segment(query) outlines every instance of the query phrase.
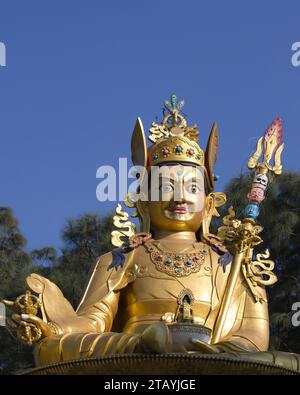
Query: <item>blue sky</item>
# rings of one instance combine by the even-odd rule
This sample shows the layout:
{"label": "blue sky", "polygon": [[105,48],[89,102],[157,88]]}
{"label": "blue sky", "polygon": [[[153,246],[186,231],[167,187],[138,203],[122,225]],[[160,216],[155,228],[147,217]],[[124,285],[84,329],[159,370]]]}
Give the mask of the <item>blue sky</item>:
{"label": "blue sky", "polygon": [[161,116],[162,102],[173,92],[186,101],[185,112],[190,123],[197,123],[201,133],[201,144],[205,146],[211,124],[217,120],[220,136],[220,149],[216,172],[221,177],[216,189],[221,190],[230,178],[246,169],[247,159],[257,139],[276,116],[281,115],[284,120],[284,168],[299,171],[300,69],[291,65],[291,45],[300,39],[299,17],[300,3],[296,1],[163,1],[93,1],[58,0],[30,1],[0,0],[0,42],[5,43],[7,52],[7,67],[0,67],[0,205],[13,207],[30,249],[48,245],[61,246],[60,233],[67,217],[75,217],[86,212],[108,213],[116,204],[97,202],[95,193],[97,185],[96,169],[105,164],[116,166],[119,157],[130,157],[130,136],[137,116],[141,116],[146,130],[154,119]]}

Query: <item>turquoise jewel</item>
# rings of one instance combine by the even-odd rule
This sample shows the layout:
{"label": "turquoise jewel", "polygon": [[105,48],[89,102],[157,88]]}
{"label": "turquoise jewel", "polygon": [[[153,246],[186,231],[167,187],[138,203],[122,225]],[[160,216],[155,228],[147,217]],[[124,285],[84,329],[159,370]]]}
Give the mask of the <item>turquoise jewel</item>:
{"label": "turquoise jewel", "polygon": [[175,110],[177,106],[177,96],[173,93],[171,96],[171,103],[173,110]]}
{"label": "turquoise jewel", "polygon": [[179,260],[183,258],[182,257],[181,255],[177,255],[176,258],[177,259]]}
{"label": "turquoise jewel", "polygon": [[202,155],[199,154],[197,157],[198,160],[202,160]]}
{"label": "turquoise jewel", "polygon": [[164,261],[166,263],[164,264],[170,265],[172,262],[173,261],[169,258]]}
{"label": "turquoise jewel", "polygon": [[259,216],[259,212],[260,210],[258,204],[254,203],[249,203],[246,207],[243,212],[243,216],[246,218],[249,217],[255,219]]}
{"label": "turquoise jewel", "polygon": [[158,155],[159,154],[155,153],[152,158],[153,160],[157,160],[158,159]]}

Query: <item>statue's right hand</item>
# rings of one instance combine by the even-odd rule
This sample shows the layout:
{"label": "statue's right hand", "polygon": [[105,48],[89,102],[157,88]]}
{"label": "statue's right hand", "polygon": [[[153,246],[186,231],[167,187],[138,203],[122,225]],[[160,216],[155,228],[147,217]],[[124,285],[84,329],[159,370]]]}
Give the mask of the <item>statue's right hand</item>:
{"label": "statue's right hand", "polygon": [[[34,314],[28,314],[20,312],[20,303],[18,303],[6,300],[3,300],[4,304],[15,312],[11,317],[6,320],[8,326],[15,331],[18,339],[26,343],[30,346],[44,338],[52,335],[57,332],[56,328],[57,326],[53,323],[48,323]],[[36,309],[30,309],[35,313],[36,313]]]}
{"label": "statue's right hand", "polygon": [[61,290],[52,282],[46,278],[34,273],[26,278],[26,283],[27,287],[33,294],[38,296],[41,302],[42,306],[43,320],[49,322],[53,322],[57,324],[61,327],[63,326],[65,322],[70,321],[77,318],[77,315],[72,306],[64,296]]}
{"label": "statue's right hand", "polygon": [[16,334],[19,339],[31,346],[34,343],[36,343],[45,337],[47,337],[57,332],[56,328],[57,326],[53,323],[48,323],[37,316],[40,306],[40,302],[38,298],[27,291],[26,294],[19,296],[15,301],[3,300],[3,303],[14,312],[11,317],[6,320],[8,326],[12,329],[16,331]]}
{"label": "statue's right hand", "polygon": [[41,336],[39,340],[42,338],[50,336],[54,334],[52,328],[45,322],[40,318],[31,314],[13,314],[11,318],[11,319],[13,323],[16,327],[17,329],[29,327],[34,328],[36,332],[41,334]]}

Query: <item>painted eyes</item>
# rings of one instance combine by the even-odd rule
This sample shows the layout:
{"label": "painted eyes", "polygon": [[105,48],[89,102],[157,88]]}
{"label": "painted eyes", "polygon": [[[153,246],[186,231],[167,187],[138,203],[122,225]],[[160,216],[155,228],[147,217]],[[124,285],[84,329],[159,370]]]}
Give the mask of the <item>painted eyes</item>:
{"label": "painted eyes", "polygon": [[186,189],[188,193],[190,193],[195,194],[200,192],[200,188],[195,184],[192,184],[188,186],[187,187]]}
{"label": "painted eyes", "polygon": [[166,193],[168,193],[173,192],[174,188],[172,184],[168,183],[162,183],[160,186],[160,188],[161,192]]}
{"label": "painted eyes", "polygon": [[[160,189],[162,193],[170,193],[174,191],[174,187],[172,184],[168,183],[163,183],[160,185]],[[186,187],[186,190],[188,193],[195,194],[200,192],[200,188],[195,184],[191,184]]]}

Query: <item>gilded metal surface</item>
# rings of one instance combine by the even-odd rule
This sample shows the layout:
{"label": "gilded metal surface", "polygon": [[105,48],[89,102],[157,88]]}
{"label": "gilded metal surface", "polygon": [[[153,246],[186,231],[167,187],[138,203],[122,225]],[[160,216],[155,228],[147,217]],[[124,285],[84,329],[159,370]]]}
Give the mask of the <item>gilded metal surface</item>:
{"label": "gilded metal surface", "polygon": [[[271,125],[268,129],[265,135],[261,137],[258,141],[255,153],[249,158],[248,165],[249,169],[258,169],[260,173],[265,173],[269,171],[273,172],[277,175],[282,174],[281,155],[285,145],[282,142],[282,122],[281,118],[277,118]],[[261,163],[257,162],[263,153],[263,160]],[[274,156],[274,165],[269,164]]]}
{"label": "gilded metal surface", "polygon": [[[252,262],[253,248],[262,241],[260,235],[262,228],[252,219],[236,220],[232,211],[226,216],[217,236],[210,233],[210,222],[218,207],[225,202],[225,195],[213,192],[213,171],[218,145],[217,126],[213,125],[205,155],[200,157],[203,152],[198,144],[196,127],[188,127],[184,118],[179,112],[183,103],[177,103],[177,98],[173,95],[170,102],[165,103],[169,113],[163,120],[160,126],[154,125],[150,136],[154,144],[148,152],[141,120],[137,120],[132,139],[132,157],[134,165],[143,166],[153,162],[174,168],[177,174],[181,195],[175,198],[172,179],[164,190],[164,199],[143,201],[128,198],[127,205],[135,209],[140,222],[140,234],[136,234],[127,214],[118,207],[114,221],[118,229],[113,236],[114,246],[123,246],[123,238],[132,245],[130,249],[121,251],[124,262],[119,266],[111,265],[114,255],[110,252],[99,257],[93,268],[81,302],[75,311],[57,286],[42,276],[31,274],[26,281],[28,290],[37,297],[41,304],[42,320],[31,313],[24,316],[21,311],[11,317],[17,328],[31,324],[42,335],[34,347],[37,366],[54,365],[34,372],[45,374],[51,372],[104,374],[108,372],[143,373],[187,373],[193,374],[208,373],[272,373],[300,371],[299,355],[293,354],[268,352],[269,338],[268,307],[265,286],[272,283],[275,278],[271,273],[273,266],[267,255],[260,255]],[[277,173],[281,172],[280,157],[280,125],[276,124],[267,134],[264,141],[265,153],[263,164],[258,163],[261,145],[252,160],[251,166]],[[224,267],[220,260],[222,254],[228,253],[221,241],[228,242],[234,259]],[[204,177],[194,186],[195,168],[189,164],[201,164]],[[182,330],[176,340],[169,327],[174,324],[181,325]],[[211,335],[205,342],[194,332],[204,328]],[[275,166],[270,166],[270,157],[275,154]],[[147,354],[142,356],[133,355],[141,350]],[[259,178],[255,181],[262,184],[265,179]],[[154,246],[152,251],[148,251],[147,246]],[[11,307],[15,306],[13,302],[6,302]],[[171,160],[174,164],[165,164]],[[153,157],[157,151],[158,158]],[[190,184],[191,188],[183,187]]]}
{"label": "gilded metal surface", "polygon": [[261,288],[257,285],[271,285],[272,281],[264,283],[262,278],[260,279],[254,277],[254,272],[257,273],[259,269],[263,268],[265,272],[269,274],[269,278],[276,279],[271,271],[275,265],[267,261],[268,267],[262,262],[252,262],[253,251],[254,247],[260,244],[263,241],[259,235],[264,228],[256,224],[254,220],[247,218],[241,221],[234,218],[235,212],[231,206],[228,215],[223,218],[224,225],[218,229],[218,236],[221,240],[230,242],[234,255],[231,271],[215,328],[212,343],[219,343],[224,328],[226,317],[231,306],[234,291],[241,271],[250,289],[255,302],[266,303],[266,297],[261,292]]}
{"label": "gilded metal surface", "polygon": [[129,216],[127,212],[122,211],[122,207],[119,203],[116,208],[116,215],[113,216],[113,224],[116,229],[117,227],[117,230],[112,231],[111,234],[111,242],[114,246],[119,247],[121,247],[124,243],[127,240],[136,233],[136,229],[135,225],[132,221],[128,221]]}
{"label": "gilded metal surface", "polygon": [[256,259],[254,262],[251,258],[245,259],[245,263],[242,267],[242,271],[251,291],[256,299],[258,296],[255,291],[257,286],[260,285],[267,286],[275,284],[278,280],[276,275],[272,271],[275,265],[273,261],[266,259],[270,257],[269,249],[264,252],[266,253],[257,254]]}
{"label": "gilded metal surface", "polygon": [[225,226],[221,226],[218,230],[218,237],[223,241],[228,241],[232,244],[234,251],[238,253],[247,251],[262,243],[262,239],[258,235],[262,232],[263,228],[252,220],[248,218],[242,221],[234,218],[235,213],[232,207],[230,207],[228,215],[224,217],[223,222]]}
{"label": "gilded metal surface", "polygon": [[[268,251],[264,254],[258,254],[256,262],[252,260],[254,247],[260,244],[263,241],[259,235],[264,228],[256,224],[255,220],[259,214],[259,204],[265,199],[265,192],[268,182],[268,171],[277,175],[282,173],[281,156],[284,146],[282,143],[282,122],[281,118],[277,118],[268,129],[263,137],[258,140],[257,147],[255,154],[250,157],[248,164],[249,169],[256,169],[252,188],[248,195],[249,203],[245,210],[246,216],[242,221],[234,218],[235,214],[231,207],[228,215],[224,218],[223,222],[225,226],[220,227],[218,231],[218,236],[223,241],[230,241],[234,254],[234,258],[232,264],[231,272],[216,324],[213,336],[213,343],[218,343],[221,337],[225,322],[232,300],[238,277],[242,272],[256,303],[260,303],[267,302],[266,297],[262,295],[260,286],[272,285],[277,281],[277,277],[272,273],[274,262],[262,259],[270,257]],[[260,164],[259,159],[263,154],[263,160]],[[270,164],[274,156],[274,166]]]}
{"label": "gilded metal surface", "polygon": [[[178,306],[174,317],[174,321],[178,323],[188,323],[186,322],[193,323],[194,321],[193,311],[192,307],[194,303],[195,299],[193,292],[189,289],[183,289],[178,296],[177,300]],[[169,328],[170,330],[170,325]]]}
{"label": "gilded metal surface", "polygon": [[194,345],[191,341],[191,338],[198,340],[202,342],[209,343],[210,341],[212,331],[204,326],[195,324],[190,322],[179,323],[169,324],[168,328],[171,334],[174,343],[179,344],[183,347],[188,351],[194,351]]}
{"label": "gilded metal surface", "polygon": [[172,94],[171,103],[167,100],[164,101],[165,108],[169,113],[165,116],[160,124],[153,122],[150,129],[150,133],[149,140],[154,143],[163,137],[165,138],[169,138],[172,136],[186,136],[190,140],[198,142],[198,137],[199,132],[196,125],[188,127],[184,116],[180,114],[180,112],[184,105],[184,101],[177,102],[177,97]]}
{"label": "gilded metal surface", "polygon": [[112,374],[119,375],[176,375],[179,373],[185,375],[291,375],[296,375],[295,370],[272,364],[269,362],[261,362],[253,360],[242,359],[230,356],[216,355],[192,355],[175,353],[171,355],[154,355],[146,354],[124,355],[115,355],[103,357],[84,359],[58,363],[34,369],[20,374],[31,375],[80,375],[84,374],[101,375],[108,375]]}
{"label": "gilded metal surface", "polygon": [[[41,302],[37,296],[33,295],[29,290],[23,295],[19,296],[15,301],[16,302],[4,301],[6,305],[19,315],[25,314],[28,315],[37,316],[41,306]],[[18,339],[31,346],[42,338],[42,333],[41,329],[37,327],[31,322],[24,322],[24,324],[18,326],[16,331]]]}
{"label": "gilded metal surface", "polygon": [[179,277],[183,277],[199,271],[201,266],[204,262],[204,256],[201,252],[196,253],[194,252],[190,253],[178,254],[179,253],[166,252],[161,249],[150,242],[145,245],[150,255],[152,261],[158,270],[167,274],[171,276]]}
{"label": "gilded metal surface", "polygon": [[159,140],[151,149],[149,155],[149,165],[152,166],[166,162],[174,162],[178,161],[185,162],[194,163],[197,165],[204,166],[204,152],[195,141],[190,140],[190,138],[184,136],[180,136],[172,137],[172,136],[165,139]]}

